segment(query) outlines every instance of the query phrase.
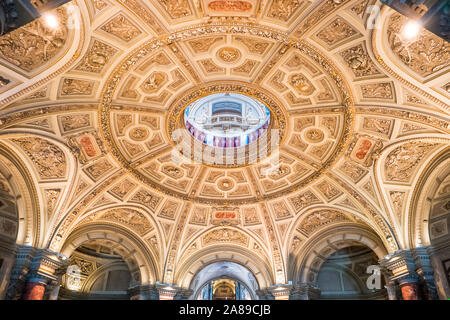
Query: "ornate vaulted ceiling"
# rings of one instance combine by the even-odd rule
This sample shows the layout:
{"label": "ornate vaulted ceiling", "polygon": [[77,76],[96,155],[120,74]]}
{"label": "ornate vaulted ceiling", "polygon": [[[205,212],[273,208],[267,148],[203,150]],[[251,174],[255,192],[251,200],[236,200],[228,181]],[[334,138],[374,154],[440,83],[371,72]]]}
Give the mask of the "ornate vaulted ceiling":
{"label": "ornate vaulted ceiling", "polygon": [[[35,212],[19,221],[19,242],[71,253],[81,241],[83,230],[102,243],[109,237],[96,234],[114,228],[119,235],[108,241],[121,243],[119,252],[138,250],[137,264],[143,278],[189,285],[188,270],[203,253],[250,252],[238,259],[265,264],[270,273],[256,275],[282,284],[296,270],[292,257],[303,255],[325,229],[335,225],[364,231],[368,236],[365,241],[373,250],[385,253],[427,242],[426,230],[419,230],[414,222],[425,165],[440,159],[436,166],[449,165],[450,44],[423,30],[415,43],[405,43],[399,35],[405,18],[385,6],[375,21],[366,9],[376,1],[329,0],[325,1],[255,0],[240,1],[180,0],[138,1],[79,0],[56,10],[61,27],[54,31],[38,20],[0,38],[0,151],[5,167],[0,173],[0,187],[22,194],[24,189],[34,190],[30,197],[24,195],[24,207]],[[261,169],[269,165],[274,153],[257,163],[210,165],[186,158],[183,163],[175,163],[171,156],[176,145],[170,136],[179,125],[178,119],[185,106],[196,97],[210,93],[229,91],[253,96],[265,102],[272,111],[275,126],[280,130],[279,167],[269,175],[261,175]],[[211,217],[215,209],[233,210],[239,214],[237,221],[225,228]],[[26,178],[13,181],[8,176],[17,166]],[[154,261],[147,273],[142,270],[147,258]]]}

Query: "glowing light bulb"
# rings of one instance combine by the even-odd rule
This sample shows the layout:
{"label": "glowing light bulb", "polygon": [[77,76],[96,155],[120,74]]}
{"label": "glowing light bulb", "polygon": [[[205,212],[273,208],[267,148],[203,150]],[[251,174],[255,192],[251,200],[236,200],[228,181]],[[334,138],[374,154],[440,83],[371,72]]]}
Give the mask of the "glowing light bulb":
{"label": "glowing light bulb", "polygon": [[420,24],[416,21],[410,21],[406,23],[403,29],[403,37],[408,40],[412,40],[412,39],[416,38],[419,33],[420,28]]}
{"label": "glowing light bulb", "polygon": [[58,20],[55,15],[51,14],[44,14],[43,16],[45,23],[48,27],[52,29],[56,29],[57,28],[59,24]]}

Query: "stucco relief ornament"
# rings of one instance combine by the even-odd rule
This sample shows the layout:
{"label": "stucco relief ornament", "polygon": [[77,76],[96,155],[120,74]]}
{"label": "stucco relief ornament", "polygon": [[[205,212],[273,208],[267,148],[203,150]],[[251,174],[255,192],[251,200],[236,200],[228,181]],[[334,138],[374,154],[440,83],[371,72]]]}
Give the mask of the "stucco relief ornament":
{"label": "stucco relief ornament", "polygon": [[0,38],[0,57],[25,71],[29,72],[43,65],[62,51],[67,39],[68,29],[66,24],[67,18],[64,8],[60,8],[56,10],[60,23],[60,27],[55,29],[46,26],[42,19],[37,19],[30,23],[5,35]]}
{"label": "stucco relief ornament", "polygon": [[416,168],[420,162],[426,155],[429,152],[438,144],[434,143],[427,143],[414,141],[412,142],[406,143],[394,149],[387,157],[385,163],[385,174],[387,179],[393,181],[408,182],[411,178]]}
{"label": "stucco relief ornament", "polygon": [[389,20],[387,30],[388,38],[388,42],[393,53],[409,68],[421,76],[425,77],[444,69],[450,65],[450,43],[428,31],[422,27],[419,34],[416,39],[407,40],[402,37],[402,29],[406,21],[406,17],[394,12]]}
{"label": "stucco relief ornament", "polygon": [[240,58],[241,55],[239,50],[235,48],[229,47],[224,47],[226,48],[221,48],[217,53],[218,58],[223,61],[228,63],[232,63],[236,61]]}

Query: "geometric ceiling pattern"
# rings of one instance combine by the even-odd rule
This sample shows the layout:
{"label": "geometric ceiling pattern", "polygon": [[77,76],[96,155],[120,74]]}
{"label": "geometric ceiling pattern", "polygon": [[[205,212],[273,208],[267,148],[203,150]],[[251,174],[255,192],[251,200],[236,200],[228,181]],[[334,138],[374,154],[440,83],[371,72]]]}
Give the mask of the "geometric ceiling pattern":
{"label": "geometric ceiling pattern", "polygon": [[[142,281],[160,281],[187,286],[194,275],[188,272],[200,258],[215,254],[267,267],[267,274],[256,272],[258,282],[286,283],[297,270],[292,257],[304,257],[311,246],[327,230],[360,230],[347,236],[366,235],[364,242],[381,255],[429,242],[428,228],[418,227],[420,201],[424,201],[422,180],[427,177],[426,165],[432,163],[438,168],[449,167],[450,134],[450,44],[423,29],[415,42],[405,44],[400,35],[405,18],[384,5],[378,19],[373,20],[365,9],[375,1],[330,0],[326,1],[249,0],[236,7],[227,7],[227,1],[156,0],[90,1],[77,0],[55,10],[61,26],[54,31],[38,20],[0,38],[0,155],[11,172],[16,165],[28,180],[9,183],[5,170],[0,170],[0,187],[18,190],[34,190],[24,201],[28,212],[18,227],[18,243],[44,247],[70,254],[82,241],[82,229],[88,233],[116,231],[109,241],[135,247],[137,267]],[[172,156],[177,147],[171,136],[186,105],[200,95],[216,92],[236,92],[262,99],[271,110],[274,126],[281,132],[277,151],[254,163],[209,165],[181,155],[182,161],[174,161]],[[277,168],[263,175],[264,168],[272,165],[276,155]],[[421,43],[432,44],[423,52]]]}

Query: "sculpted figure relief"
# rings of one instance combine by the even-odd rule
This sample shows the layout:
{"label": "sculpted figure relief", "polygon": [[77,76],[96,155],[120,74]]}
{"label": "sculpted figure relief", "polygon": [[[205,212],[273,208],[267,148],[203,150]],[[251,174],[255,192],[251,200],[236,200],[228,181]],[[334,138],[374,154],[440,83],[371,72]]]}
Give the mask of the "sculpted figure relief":
{"label": "sculpted figure relief", "polygon": [[326,27],[320,31],[317,35],[317,37],[329,45],[333,45],[351,37],[359,33],[341,18],[337,18]]}
{"label": "sculpted figure relief", "polygon": [[190,9],[188,0],[158,0],[159,2],[165,9],[171,18],[175,19],[184,17],[190,15],[191,15],[191,9]]}
{"label": "sculpted figure relief", "polygon": [[269,10],[268,15],[269,17],[273,17],[280,20],[285,21],[289,20],[294,13],[303,3],[303,1],[299,0],[274,0]]}
{"label": "sculpted figure relief", "polygon": [[101,29],[127,42],[133,39],[138,36],[141,32],[138,28],[131,23],[126,17],[120,14],[104,25]]}
{"label": "sculpted figure relief", "polygon": [[408,182],[413,175],[414,171],[421,161],[437,144],[433,143],[428,143],[417,141],[406,143],[394,149],[387,157],[385,163],[385,175],[388,180],[393,181]]}
{"label": "sculpted figure relief", "polygon": [[402,37],[402,29],[406,21],[406,17],[394,12],[390,19],[387,27],[388,41],[392,51],[406,66],[421,76],[425,77],[444,69],[450,65],[450,44],[427,30],[422,28],[417,39],[413,39],[409,41],[405,41]]}
{"label": "sculpted figure relief", "polygon": [[42,66],[62,51],[66,42],[68,33],[68,29],[66,24],[67,16],[65,12],[65,8],[58,8],[56,13],[60,22],[58,28],[52,29],[46,26],[42,19],[38,19],[28,24],[5,35],[0,38],[0,58],[1,58],[27,72],[30,72]]}
{"label": "sculpted figure relief", "polygon": [[28,137],[28,138],[12,139],[12,141],[20,146],[30,158],[37,167],[39,175],[43,178],[49,179],[52,178],[61,178],[65,176],[66,172],[66,160],[64,152],[60,148],[44,139],[32,137]]}
{"label": "sculpted figure relief", "polygon": [[304,219],[300,225],[297,230],[307,235],[311,234],[317,229],[323,226],[334,222],[343,221],[348,221],[349,219],[343,214],[337,211],[331,210],[322,210],[313,213]]}

